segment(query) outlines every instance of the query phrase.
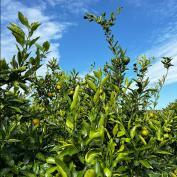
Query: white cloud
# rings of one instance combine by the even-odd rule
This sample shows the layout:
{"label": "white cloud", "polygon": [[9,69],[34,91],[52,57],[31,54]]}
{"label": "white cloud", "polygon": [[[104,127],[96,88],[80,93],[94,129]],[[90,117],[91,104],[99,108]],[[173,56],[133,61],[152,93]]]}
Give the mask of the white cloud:
{"label": "white cloud", "polygon": [[[164,73],[165,75],[165,70],[162,63],[161,62],[161,57],[171,57],[173,58],[172,63],[174,66],[170,68],[169,72],[167,77],[166,84],[170,84],[175,83],[177,82],[177,37],[175,41],[172,37],[171,40],[167,41],[164,41],[160,44],[156,46],[152,47],[153,48],[149,50],[145,53],[149,56],[156,56],[158,59],[158,61],[157,61],[151,66],[149,70],[148,75],[150,77],[151,83],[157,82],[162,76]],[[170,33],[169,34],[170,36]],[[163,36],[162,37],[163,39]]]}
{"label": "white cloud", "polygon": [[150,18],[156,23],[159,24],[159,28],[158,26],[153,32],[153,34],[150,38],[149,43],[151,43],[152,47],[148,49],[144,52],[147,56],[151,57],[153,56],[157,58],[157,61],[151,66],[149,70],[148,75],[150,77],[151,83],[155,83],[161,78],[164,73],[165,75],[165,69],[163,69],[163,65],[160,61],[162,57],[171,57],[173,58],[172,63],[174,66],[170,68],[167,79],[165,84],[169,85],[167,84],[177,83],[177,29],[177,1],[175,0],[168,0],[168,2],[164,0],[155,2],[157,1],[152,2],[152,0],[146,0],[148,1],[140,0],[134,0],[136,1],[127,0],[128,3],[133,5],[135,6],[133,7],[146,9],[145,14]]}
{"label": "white cloud", "polygon": [[2,17],[1,15],[2,20],[1,35],[1,55],[2,59],[4,57],[9,62],[12,56],[16,51],[15,45],[15,41],[10,32],[6,27],[9,23],[10,22],[18,22],[17,17],[18,11],[21,11],[31,22],[38,21],[42,24],[39,29],[34,35],[34,37],[36,36],[40,36],[40,38],[39,43],[43,42],[47,40],[50,41],[51,45],[50,53],[47,59],[44,60],[44,64],[42,68],[39,69],[38,74],[41,75],[45,74],[46,64],[48,62],[51,57],[55,57],[59,60],[60,56],[59,51],[59,40],[68,26],[73,25],[70,23],[61,23],[56,20],[54,16],[50,16],[43,11],[47,8],[43,3],[43,7],[29,7],[26,5],[21,3],[21,2],[13,0],[7,0],[2,2],[1,6],[2,12]]}

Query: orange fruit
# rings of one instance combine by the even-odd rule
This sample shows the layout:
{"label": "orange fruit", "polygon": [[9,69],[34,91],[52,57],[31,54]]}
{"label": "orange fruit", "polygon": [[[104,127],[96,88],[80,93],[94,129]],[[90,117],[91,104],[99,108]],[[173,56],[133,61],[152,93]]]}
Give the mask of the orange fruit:
{"label": "orange fruit", "polygon": [[55,93],[48,92],[50,93],[46,94],[49,96],[47,97],[51,97],[55,95]]}
{"label": "orange fruit", "polygon": [[40,124],[40,120],[36,118],[37,119],[34,119],[33,118],[32,123],[35,127],[35,125],[39,125]]}
{"label": "orange fruit", "polygon": [[50,91],[48,94],[49,97],[52,97],[52,93]]}

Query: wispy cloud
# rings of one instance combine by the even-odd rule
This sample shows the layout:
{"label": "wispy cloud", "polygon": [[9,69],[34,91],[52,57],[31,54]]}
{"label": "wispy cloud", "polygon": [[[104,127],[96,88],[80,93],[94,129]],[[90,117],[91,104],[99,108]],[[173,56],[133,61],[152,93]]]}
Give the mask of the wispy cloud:
{"label": "wispy cloud", "polygon": [[177,47],[177,40],[170,40],[169,42],[163,43],[162,44],[155,47],[154,47],[145,53],[149,56],[156,56],[158,60],[151,66],[149,70],[148,75],[150,77],[151,83],[157,82],[162,76],[164,73],[165,75],[165,70],[162,63],[161,64],[160,58],[165,56],[173,58],[172,63],[174,66],[170,68],[166,82],[166,84],[170,84],[175,83],[177,82]]}
{"label": "wispy cloud", "polygon": [[147,1],[139,0],[132,0],[134,1],[130,0],[125,1],[129,3],[129,4],[134,6],[135,7],[139,7],[143,6],[146,2]]}
{"label": "wispy cloud", "polygon": [[160,60],[161,57],[172,57],[173,59],[172,63],[174,66],[170,68],[166,82],[166,84],[170,84],[175,83],[177,82],[177,32],[177,1],[175,0],[170,0],[166,1],[164,0],[160,1],[156,1],[148,0],[147,1],[141,0],[134,0],[136,1],[127,0],[127,2],[131,3],[136,8],[142,8],[146,9],[145,15],[152,19],[155,23],[158,22],[159,26],[153,31],[153,35],[150,38],[149,43],[150,43],[152,47],[148,49],[144,52],[146,55],[150,57],[154,56],[158,59],[157,60],[150,68],[148,75],[150,77],[151,83],[154,83],[158,81],[162,76],[165,72],[165,69],[163,69],[163,65]]}
{"label": "wispy cloud", "polygon": [[46,0],[50,5],[55,6],[60,6],[60,8],[64,9],[69,13],[77,14],[82,13],[88,11],[90,5],[95,3],[99,1],[100,0]]}
{"label": "wispy cloud", "polygon": [[[167,0],[169,1],[163,0],[158,1],[150,0],[126,0],[124,1],[128,3],[127,4],[131,5],[132,8],[134,8],[139,11],[143,11],[143,15],[146,17],[152,18],[151,19],[151,21],[159,22],[157,23],[160,24],[164,22],[165,19],[168,24],[168,21],[173,22],[174,19],[177,18],[177,1],[175,0]],[[171,18],[170,19],[170,20],[167,19]]]}
{"label": "wispy cloud", "polygon": [[38,72],[39,75],[43,75],[46,69],[46,64],[51,57],[55,57],[59,60],[60,56],[59,49],[59,41],[64,33],[68,26],[72,25],[71,23],[65,22],[58,22],[55,18],[55,16],[51,16],[47,15],[44,11],[47,7],[43,3],[43,7],[35,7],[37,6],[30,7],[18,1],[12,0],[7,0],[2,2],[2,7],[1,5],[2,13],[1,36],[2,41],[1,42],[1,57],[7,58],[5,59],[9,62],[12,56],[16,51],[15,45],[15,41],[10,32],[6,28],[9,22],[18,22],[17,17],[18,11],[20,11],[26,15],[30,21],[38,21],[42,24],[39,29],[34,35],[35,36],[40,36],[40,38],[39,43],[47,40],[51,42],[51,52],[41,68]]}
{"label": "wispy cloud", "polygon": [[[157,8],[153,8],[153,12],[158,14],[159,16],[164,18],[165,16],[166,18],[173,17],[171,18],[177,17],[177,12],[176,14],[177,6],[177,1],[175,0],[171,0],[165,1],[167,0],[161,0],[163,1],[159,1],[156,5],[155,3],[156,7]],[[153,5],[152,1],[150,4],[152,5],[150,7],[154,6]],[[161,19],[160,17],[159,21]]]}

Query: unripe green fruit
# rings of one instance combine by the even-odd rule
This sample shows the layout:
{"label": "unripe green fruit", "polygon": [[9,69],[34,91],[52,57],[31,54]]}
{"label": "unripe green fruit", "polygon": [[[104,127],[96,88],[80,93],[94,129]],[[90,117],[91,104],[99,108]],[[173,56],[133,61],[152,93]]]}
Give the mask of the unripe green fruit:
{"label": "unripe green fruit", "polygon": [[70,92],[69,90],[69,95],[73,95],[74,93],[74,91],[72,89]]}
{"label": "unripe green fruit", "polygon": [[61,89],[61,85],[58,84],[56,87],[59,91]]}
{"label": "unripe green fruit", "polygon": [[149,132],[147,129],[148,128],[143,128],[141,132],[141,135],[144,136],[148,136]]}
{"label": "unripe green fruit", "polygon": [[172,172],[170,172],[171,177],[176,177],[176,174]]}
{"label": "unripe green fruit", "polygon": [[164,137],[165,139],[169,138],[169,134],[164,134]]}
{"label": "unripe green fruit", "polygon": [[89,169],[85,172],[84,177],[96,177],[96,173],[95,173],[94,169]]}
{"label": "unripe green fruit", "polygon": [[112,175],[112,173],[110,169],[106,168],[105,167],[104,172],[105,176],[107,177],[111,177]]}
{"label": "unripe green fruit", "polygon": [[177,176],[177,167],[174,171],[174,172]]}
{"label": "unripe green fruit", "polygon": [[151,112],[149,115],[150,118],[153,118],[154,117],[154,113]]}

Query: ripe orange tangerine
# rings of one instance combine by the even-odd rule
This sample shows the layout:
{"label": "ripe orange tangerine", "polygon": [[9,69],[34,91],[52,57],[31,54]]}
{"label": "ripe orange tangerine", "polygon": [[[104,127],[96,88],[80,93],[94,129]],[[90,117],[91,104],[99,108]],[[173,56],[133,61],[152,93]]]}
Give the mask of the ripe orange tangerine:
{"label": "ripe orange tangerine", "polygon": [[49,91],[48,96],[51,97],[52,95],[51,91],[50,93]]}
{"label": "ripe orange tangerine", "polygon": [[35,125],[39,125],[40,124],[40,120],[36,118],[37,119],[34,119],[33,118],[32,123],[35,127]]}

